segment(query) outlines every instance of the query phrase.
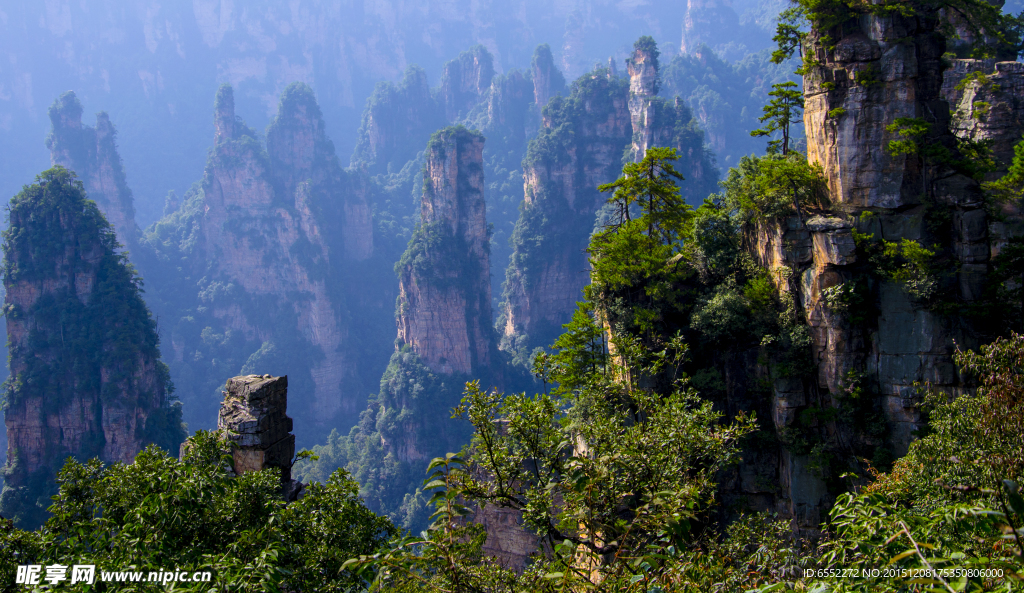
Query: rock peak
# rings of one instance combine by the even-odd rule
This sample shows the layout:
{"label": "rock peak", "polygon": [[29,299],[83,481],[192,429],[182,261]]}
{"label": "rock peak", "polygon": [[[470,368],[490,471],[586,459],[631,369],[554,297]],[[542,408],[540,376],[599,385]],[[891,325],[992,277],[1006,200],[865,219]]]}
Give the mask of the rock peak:
{"label": "rock peak", "polygon": [[489,239],[485,214],[483,167],[482,155],[484,140],[482,135],[459,126],[446,128],[433,136],[427,146],[421,224],[397,268],[400,276],[400,289],[398,313],[398,336],[400,341],[411,346],[429,368],[440,373],[477,373],[490,369],[493,341],[491,326],[489,267]]}
{"label": "rock peak", "polygon": [[214,114],[215,136],[215,144],[219,143],[225,140],[229,140],[235,138],[235,111],[232,85],[224,84],[218,90],[215,100]]}
{"label": "rock peak", "polygon": [[95,128],[82,124],[83,107],[73,91],[67,91],[56,99],[49,109],[52,129],[45,142],[50,151],[52,164],[64,167],[75,172],[83,183],[89,198],[95,201],[104,215],[114,228],[119,242],[130,249],[135,246],[141,233],[135,221],[134,199],[127,185],[124,168],[116,146],[116,129],[106,112],[97,113]]}

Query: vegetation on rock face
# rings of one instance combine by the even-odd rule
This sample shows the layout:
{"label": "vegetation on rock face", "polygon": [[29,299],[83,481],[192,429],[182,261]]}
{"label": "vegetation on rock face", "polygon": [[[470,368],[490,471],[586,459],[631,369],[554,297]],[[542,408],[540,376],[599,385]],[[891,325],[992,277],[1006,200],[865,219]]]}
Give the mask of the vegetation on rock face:
{"label": "vegetation on rock face", "polygon": [[[3,232],[4,281],[9,297],[4,313],[8,320],[27,323],[25,340],[9,340],[13,375],[4,383],[4,408],[9,410],[35,400],[43,414],[67,408],[72,403],[96,414],[110,408],[149,408],[149,421],[128,438],[138,437],[174,451],[184,437],[180,406],[163,399],[174,391],[167,368],[160,360],[156,324],[142,298],[142,282],[124,252],[120,252],[112,229],[92,201],[87,199],[81,182],[70,171],[57,166],[40,174],[35,182],[10,200],[7,229]],[[17,450],[7,463],[7,484],[2,499],[2,514],[26,525],[40,524],[48,495],[59,459],[51,454],[37,476],[30,476]],[[82,449],[74,453],[84,458],[99,454],[105,444],[101,428],[83,417],[98,434],[83,434]],[[11,296],[20,285],[39,292],[29,305]],[[39,437],[62,441],[65,437],[44,431]],[[40,443],[49,450],[60,446],[56,443]]]}

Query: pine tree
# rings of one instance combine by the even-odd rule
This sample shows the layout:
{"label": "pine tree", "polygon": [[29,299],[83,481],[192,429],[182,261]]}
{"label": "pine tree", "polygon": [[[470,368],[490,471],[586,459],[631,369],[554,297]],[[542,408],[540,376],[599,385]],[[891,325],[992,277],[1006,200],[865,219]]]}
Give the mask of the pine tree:
{"label": "pine tree", "polygon": [[804,99],[801,91],[797,90],[797,84],[791,81],[775,84],[769,96],[774,98],[763,108],[764,115],[758,119],[761,123],[768,122],[765,127],[751,132],[751,136],[759,137],[772,135],[778,132],[782,132],[782,138],[769,141],[768,146],[768,152],[773,154],[781,151],[782,155],[787,155],[790,149],[791,125],[801,122],[801,112],[804,107]]}

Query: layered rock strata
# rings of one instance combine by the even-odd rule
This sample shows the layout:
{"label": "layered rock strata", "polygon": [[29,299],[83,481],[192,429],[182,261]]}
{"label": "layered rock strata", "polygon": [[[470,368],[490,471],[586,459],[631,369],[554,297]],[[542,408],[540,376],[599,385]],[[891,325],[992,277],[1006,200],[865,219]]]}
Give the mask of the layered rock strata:
{"label": "layered rock strata", "polygon": [[68,91],[60,96],[48,110],[52,127],[45,143],[51,154],[51,162],[76,172],[90,199],[94,200],[114,229],[119,242],[130,249],[134,247],[140,235],[140,231],[136,223],[133,196],[127,185],[123,165],[116,146],[116,131],[107,114],[103,112],[97,113],[95,127],[83,125],[82,120],[83,107],[73,91]]}
{"label": "layered rock strata", "polygon": [[292,420],[287,414],[287,377],[273,377],[269,375],[248,375],[231,378],[225,384],[224,398],[218,415],[217,428],[225,435],[232,447],[233,468],[238,475],[270,468],[277,468],[281,473],[281,480],[290,498],[294,500],[302,486],[291,479],[291,469],[295,453],[295,436],[291,434]]}
{"label": "layered rock strata", "polygon": [[7,331],[12,381],[7,385],[5,419],[8,443],[4,493],[0,498],[1,513],[32,525],[41,522],[56,471],[68,456],[84,459],[96,456],[106,462],[130,463],[146,443],[153,442],[174,450],[184,437],[179,409],[167,407],[168,373],[160,358],[155,324],[141,297],[138,278],[118,251],[114,232],[71,172],[59,167],[43,173],[36,184],[27,187],[11,201],[9,236],[4,246]]}
{"label": "layered rock strata", "polygon": [[492,339],[490,320],[489,241],[485,212],[482,155],[484,140],[482,136],[461,128],[448,128],[437,133],[428,145],[421,213],[421,227],[411,243],[407,255],[399,265],[400,292],[397,316],[399,341],[409,345],[434,372],[468,374],[490,367]]}
{"label": "layered rock strata", "polygon": [[[916,17],[862,15],[834,31],[813,31],[808,49],[817,63],[804,77],[808,160],[822,167],[833,207],[814,216],[795,216],[749,228],[745,242],[755,258],[777,278],[780,291],[793,297],[809,327],[816,373],[810,381],[779,379],[774,382],[771,406],[774,424],[781,435],[794,428],[801,413],[813,407],[836,408],[852,393],[870,394],[872,406],[885,422],[881,430],[836,422],[819,424],[827,442],[840,449],[887,448],[894,455],[903,455],[922,421],[918,406],[918,385],[954,392],[964,388],[951,358],[956,348],[972,348],[980,339],[969,320],[931,306],[938,294],[957,303],[978,303],[983,296],[993,244],[978,182],[944,163],[913,153],[885,150],[894,133],[886,129],[900,117],[927,123],[928,134],[918,141],[955,151],[948,105],[942,92],[944,40],[937,30],[938,16],[915,4]],[[781,490],[736,487],[750,501],[759,500],[793,518],[796,528],[815,530],[832,498],[820,474],[809,470],[814,460],[783,447],[774,462],[778,470],[761,482],[781,484]],[[910,241],[935,252],[935,284],[925,292],[890,278],[858,250],[858,241],[900,243]],[[837,41],[830,49],[818,39],[827,33]],[[753,471],[746,463],[738,472]]]}

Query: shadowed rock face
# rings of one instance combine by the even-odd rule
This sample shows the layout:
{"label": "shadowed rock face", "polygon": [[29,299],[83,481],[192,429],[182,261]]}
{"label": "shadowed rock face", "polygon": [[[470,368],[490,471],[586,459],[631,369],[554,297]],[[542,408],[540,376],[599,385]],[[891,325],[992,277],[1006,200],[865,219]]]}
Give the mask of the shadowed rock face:
{"label": "shadowed rock face", "polygon": [[[214,308],[214,314],[236,330],[253,339],[265,340],[275,336],[274,318],[292,317],[296,325],[292,330],[302,336],[319,356],[311,362],[310,373],[314,384],[310,412],[316,422],[326,422],[341,411],[355,412],[358,396],[347,392],[345,387],[354,372],[350,353],[344,348],[348,330],[339,319],[325,280],[331,256],[344,257],[343,253],[330,254],[321,224],[313,214],[312,205],[318,191],[330,192],[343,172],[330,166],[334,151],[324,136],[321,115],[307,86],[286,90],[279,114],[269,129],[267,152],[234,118],[233,97],[229,86],[219,92],[216,107],[216,144],[203,181],[205,212],[202,222],[205,258],[212,274],[240,286],[251,298],[269,297],[282,304],[276,312],[251,307],[243,311],[235,301]],[[353,223],[353,257],[362,257],[373,248],[370,239],[368,206],[360,196],[333,195],[334,200],[352,199],[351,209],[364,211]],[[304,298],[286,298],[297,293]]]}
{"label": "shadowed rock face", "polygon": [[80,459],[98,457],[104,461],[130,463],[146,443],[155,442],[172,449],[181,441],[180,408],[166,408],[167,369],[159,360],[155,324],[142,300],[134,273],[117,253],[114,234],[96,206],[86,201],[85,189],[66,170],[58,169],[46,173],[39,184],[29,186],[11,201],[9,237],[5,237],[5,302],[12,382],[5,395],[8,406],[4,414],[8,441],[6,486],[0,504],[3,514],[30,524],[38,522],[47,500],[55,471],[69,455]]}
{"label": "shadowed rock face", "polygon": [[446,118],[450,121],[455,121],[461,114],[466,112],[478,103],[490,85],[494,75],[493,58],[485,47],[478,45],[465,52],[462,52],[458,58],[446,63],[442,76],[440,94]]}
{"label": "shadowed rock face", "polygon": [[76,172],[84,184],[88,197],[96,202],[101,211],[114,228],[119,242],[130,249],[136,244],[140,234],[135,218],[133,196],[126,183],[125,173],[116,145],[116,131],[107,114],[103,111],[97,114],[95,127],[84,126],[81,120],[83,109],[74,91],[68,91],[60,96],[49,109],[52,128],[46,143],[51,152],[51,162]]}
{"label": "shadowed rock face", "polygon": [[414,238],[409,250],[422,250],[425,263],[405,265],[400,271],[400,289],[398,319],[398,338],[412,348],[433,371],[446,374],[476,372],[490,367],[491,330],[488,233],[485,212],[482,154],[484,137],[461,128],[448,128],[436,134],[428,146],[426,155],[425,186],[422,203],[420,241]]}
{"label": "shadowed rock face", "polygon": [[231,443],[235,470],[239,475],[272,467],[280,468],[282,482],[289,482],[291,478],[291,466],[295,451],[295,438],[292,432],[292,419],[287,416],[287,377],[272,377],[268,375],[248,375],[231,378],[225,384],[224,398],[218,416],[217,428],[225,433]]}

